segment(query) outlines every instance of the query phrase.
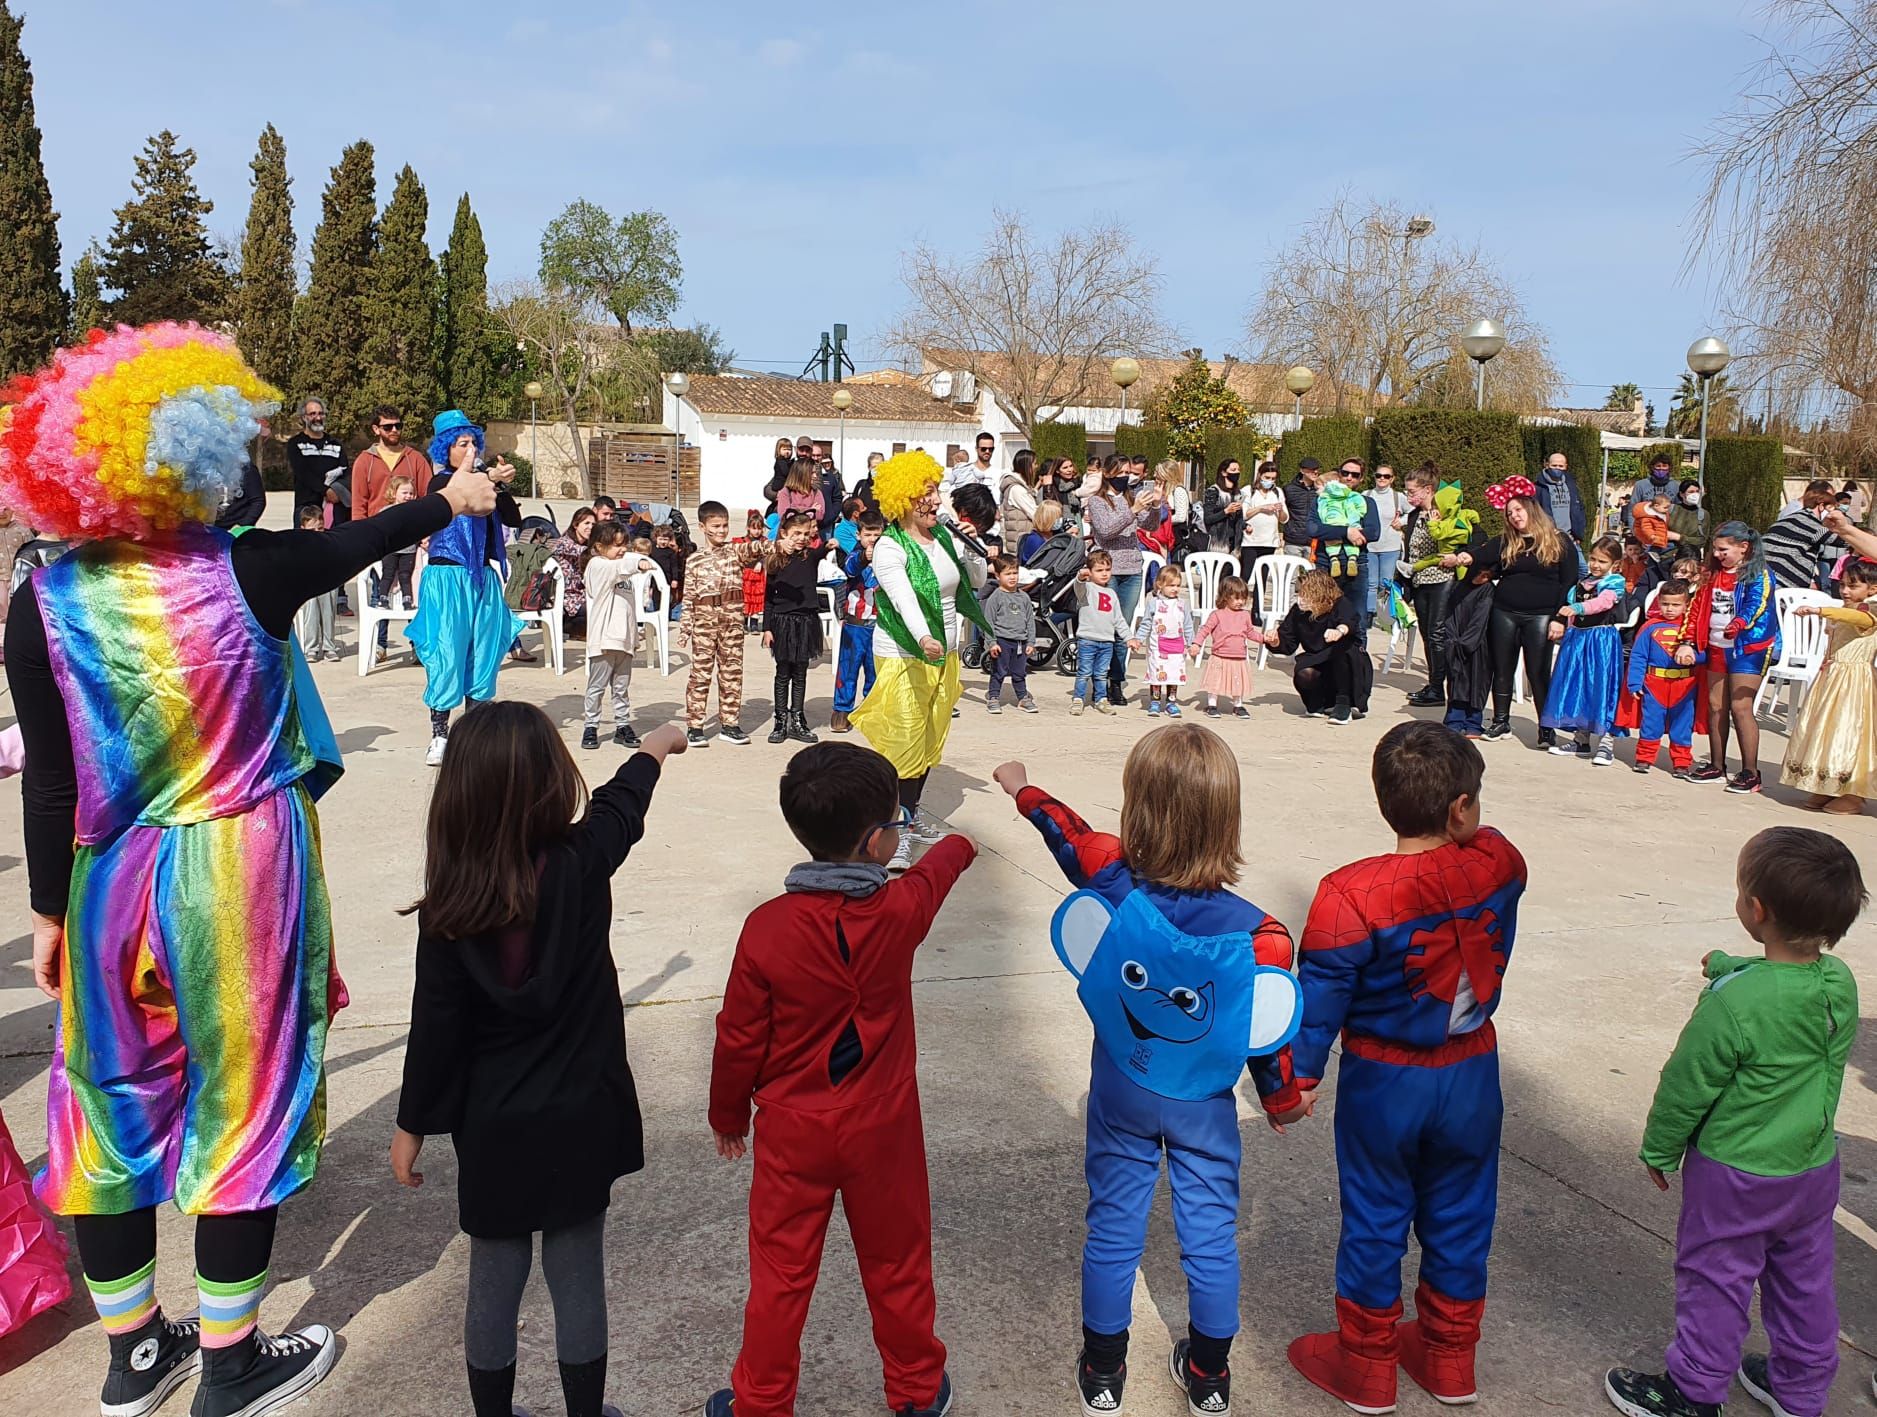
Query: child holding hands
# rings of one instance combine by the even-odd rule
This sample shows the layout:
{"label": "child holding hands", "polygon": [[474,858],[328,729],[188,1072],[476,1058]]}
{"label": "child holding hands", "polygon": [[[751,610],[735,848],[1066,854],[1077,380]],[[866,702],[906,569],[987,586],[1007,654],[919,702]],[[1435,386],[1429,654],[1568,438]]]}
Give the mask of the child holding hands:
{"label": "child holding hands", "polygon": [[1249,607],[1250,594],[1245,580],[1231,575],[1220,580],[1217,607],[1208,617],[1195,643],[1195,650],[1210,650],[1203,681],[1209,719],[1219,717],[1218,698],[1227,698],[1236,717],[1250,718],[1244,702],[1250,691],[1249,645],[1262,642],[1262,634],[1255,626]]}
{"label": "child holding hands", "polygon": [[[1827,952],[1848,931],[1868,899],[1856,856],[1833,835],[1796,827],[1776,827],[1753,836],[1738,856],[1736,915],[1762,955],[1739,957],[1716,950],[1702,959],[1708,981],[1662,1073],[1644,1132],[1641,1159],[1658,1189],[1668,1190],[1667,1172],[1684,1172],[1676,1258],[1676,1334],[1661,1375],[1614,1368],[1605,1377],[1606,1396],[1627,1417],[1719,1417],[1735,1371],[1750,1395],[1777,1414],[1810,1417],[1825,1413],[1838,1362],[1838,1320],[1833,1271],[1840,1165],[1834,1119],[1859,1021],[1858,991],[1850,969]],[[1772,1352],[1743,1354],[1755,1283]]]}
{"label": "child holding hands", "polygon": [[600,1417],[607,1365],[604,1221],[614,1180],[644,1167],[642,1131],[610,941],[611,880],[638,839],[665,760],[687,747],[677,727],[659,728],[592,797],[553,723],[534,705],[498,700],[466,715],[455,727],[430,805],[423,895],[414,906],[419,930],[411,1024],[391,1151],[392,1173],[407,1188],[424,1184],[416,1166],[426,1136],[449,1133],[457,1150],[459,1224],[472,1237],[463,1344],[475,1417],[511,1417],[516,1371],[516,1323],[537,1230],[553,1306],[561,1382],[569,1417]]}
{"label": "child holding hands", "polygon": [[929,1187],[918,1086],[910,973],[913,959],[951,888],[977,854],[968,837],[945,835],[902,875],[889,882],[887,868],[912,817],[900,804],[898,775],[886,757],[854,743],[829,742],[798,751],[782,774],[782,816],[811,859],[790,870],[783,894],[752,911],[737,945],[719,1016],[711,1076],[709,1122],[719,1154],[730,1161],[745,1155],[755,1107],[754,1173],[749,1196],[750,1285],[743,1339],[730,1386],[711,1395],[704,1417],[786,1417],[794,1412],[803,1331],[835,1195],[839,1194],[858,1258],[884,1368],[886,1405],[902,1417],[943,1417],[953,1401],[944,1345],[935,1337]]}
{"label": "child holding hands", "polygon": [[[1109,935],[1121,932],[1114,978],[1102,966],[1108,944],[1083,957],[1082,996],[1096,1025],[1088,1105],[1086,1167],[1090,1195],[1082,1275],[1082,1348],[1075,1371],[1085,1413],[1115,1413],[1122,1407],[1134,1288],[1163,1151],[1168,1160],[1173,1212],[1188,1288],[1189,1335],[1175,1344],[1168,1363],[1194,1414],[1230,1413],[1229,1351],[1239,1323],[1238,1201],[1241,1148],[1234,1083],[1250,1054],[1249,1035],[1228,1030],[1224,1021],[1247,1016],[1258,966],[1287,972],[1293,951],[1286,927],[1231,890],[1242,867],[1240,774],[1230,747],[1208,728],[1185,724],[1152,730],[1135,745],[1124,768],[1120,834],[1098,833],[1069,808],[1030,783],[1022,762],[997,767],[993,777],[1035,827],[1071,884],[1102,897],[1112,912]],[[1292,1077],[1288,1030],[1260,1056],[1250,1057],[1251,1075],[1270,1125],[1277,1131],[1309,1112]],[[1210,1035],[1223,1071],[1209,1077],[1181,1071]],[[1168,952],[1154,949],[1167,936],[1179,937]]]}
{"label": "child holding hands", "polygon": [[1163,710],[1168,718],[1181,717],[1176,694],[1187,678],[1186,658],[1194,636],[1192,612],[1181,596],[1182,575],[1178,568],[1168,564],[1160,569],[1139,626],[1139,637],[1130,642],[1132,648],[1139,650],[1145,642],[1149,691],[1148,716],[1159,716]]}
{"label": "child holding hands", "polygon": [[[1350,864],[1324,878],[1309,912],[1299,959],[1305,1021],[1294,1045],[1298,1083],[1308,1104],[1338,1039],[1342,1047],[1334,1116],[1342,1220],[1336,1267],[1336,1330],[1295,1339],[1288,1357],[1302,1375],[1360,1413],[1394,1411],[1398,1367],[1443,1404],[1475,1401],[1474,1353],[1479,1337],[1496,1206],[1502,1102],[1493,1018],[1514,943],[1518,905],[1527,880],[1523,857],[1498,831],[1479,826],[1483,758],[1473,742],[1429,721],[1397,725],[1381,738],[1373,756],[1372,777],[1381,814],[1398,837],[1395,851]],[[1401,1269],[1411,1223],[1422,1248],[1415,1320],[1401,1322]]]}

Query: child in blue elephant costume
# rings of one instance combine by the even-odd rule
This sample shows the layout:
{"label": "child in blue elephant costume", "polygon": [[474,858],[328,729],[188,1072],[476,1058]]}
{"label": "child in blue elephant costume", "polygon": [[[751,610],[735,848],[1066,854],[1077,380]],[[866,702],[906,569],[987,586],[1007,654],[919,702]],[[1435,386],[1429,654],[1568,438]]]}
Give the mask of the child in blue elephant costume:
{"label": "child in blue elephant costume", "polygon": [[1301,995],[1290,973],[1292,941],[1284,926],[1229,889],[1240,868],[1240,781],[1235,757],[1221,738],[1197,723],[1160,727],[1137,742],[1124,769],[1120,836],[1095,832],[1074,812],[1030,783],[1022,763],[1003,764],[994,777],[1040,833],[1075,890],[1056,913],[1052,933],[1057,953],[1079,980],[1078,993],[1094,1025],[1085,1168],[1090,1193],[1082,1276],[1083,1344],[1076,1377],[1086,1412],[1119,1412],[1125,1381],[1133,1286],[1164,1152],[1189,1301],[1189,1336],[1174,1344],[1169,1365],[1193,1412],[1229,1412],[1229,1353],[1239,1317],[1238,1209],[1241,1150],[1234,1086],[1248,1063],[1261,1102],[1274,1129],[1307,1114],[1292,1073],[1288,1045],[1301,1020]]}

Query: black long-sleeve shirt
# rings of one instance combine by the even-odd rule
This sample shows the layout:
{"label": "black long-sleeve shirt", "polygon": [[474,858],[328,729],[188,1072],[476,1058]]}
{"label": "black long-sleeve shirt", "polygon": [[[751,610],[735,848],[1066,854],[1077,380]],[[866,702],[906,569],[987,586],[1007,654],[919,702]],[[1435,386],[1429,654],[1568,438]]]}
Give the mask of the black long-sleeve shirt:
{"label": "black long-sleeve shirt", "polygon": [[773,628],[775,619],[787,615],[818,614],[820,607],[818,579],[820,572],[820,558],[810,553],[805,553],[790,560],[780,568],[768,570],[764,608],[764,625],[766,630]]}
{"label": "black long-sleeve shirt", "polygon": [[266,496],[262,475],[254,462],[250,460],[244,464],[241,486],[235,496],[221,508],[215,520],[215,526],[225,530],[231,530],[236,527],[251,527],[257,524],[265,512]]}
{"label": "black long-sleeve shirt", "polygon": [[[35,582],[28,580],[14,593],[5,630],[6,669],[25,751],[22,790],[25,843],[32,910],[55,918],[65,913],[72,867],[77,787],[73,746],[63,697],[52,671],[47,639]],[[300,607],[309,599],[333,589],[383,557],[442,529],[452,516],[448,501],[433,494],[328,531],[248,531],[234,539],[230,554],[236,582],[252,614],[267,633],[284,640]]]}
{"label": "black long-sleeve shirt", "polygon": [[1569,537],[1560,532],[1563,548],[1556,564],[1547,565],[1528,552],[1505,562],[1503,536],[1477,541],[1470,549],[1473,561],[1469,576],[1488,571],[1495,582],[1495,607],[1516,614],[1556,614],[1579,577],[1578,550]]}

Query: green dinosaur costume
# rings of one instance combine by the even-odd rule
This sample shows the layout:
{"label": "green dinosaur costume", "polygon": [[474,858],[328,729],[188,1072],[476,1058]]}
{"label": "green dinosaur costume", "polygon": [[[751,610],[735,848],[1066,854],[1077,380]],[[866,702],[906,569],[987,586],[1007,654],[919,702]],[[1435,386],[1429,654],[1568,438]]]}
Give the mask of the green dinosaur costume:
{"label": "green dinosaur costume", "polygon": [[1462,507],[1463,492],[1459,483],[1441,483],[1433,498],[1434,505],[1428,515],[1427,528],[1437,548],[1434,554],[1415,561],[1410,570],[1417,572],[1438,564],[1441,557],[1450,554],[1457,555],[1466,550],[1471,541],[1479,521],[1479,512]]}

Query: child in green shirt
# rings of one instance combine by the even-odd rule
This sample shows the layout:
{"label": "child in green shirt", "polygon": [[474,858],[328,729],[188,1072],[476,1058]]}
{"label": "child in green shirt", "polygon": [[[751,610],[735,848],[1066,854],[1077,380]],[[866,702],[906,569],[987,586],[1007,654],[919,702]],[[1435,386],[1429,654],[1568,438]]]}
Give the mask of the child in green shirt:
{"label": "child in green shirt", "polygon": [[[1684,1171],[1676,1263],[1676,1333],[1663,1375],[1613,1369],[1606,1375],[1606,1395],[1628,1417],[1718,1417],[1735,1372],[1753,1398],[1784,1417],[1817,1417],[1825,1411],[1837,1365],[1838,1321],[1833,1278],[1833,1213],[1839,1197],[1839,1161],[1834,1119],[1859,1017],[1856,983],[1848,967],[1826,952],[1847,932],[1868,899],[1855,856],[1838,838],[1810,829],[1779,827],[1760,832],[1743,847],[1738,862],[1736,915],[1764,955],[1741,957],[1714,950],[1702,960],[1709,981],[1663,1070],[1645,1129],[1641,1158],[1658,1188],[1668,1189],[1667,1172]],[[1756,1282],[1772,1353],[1742,1355]]]}

